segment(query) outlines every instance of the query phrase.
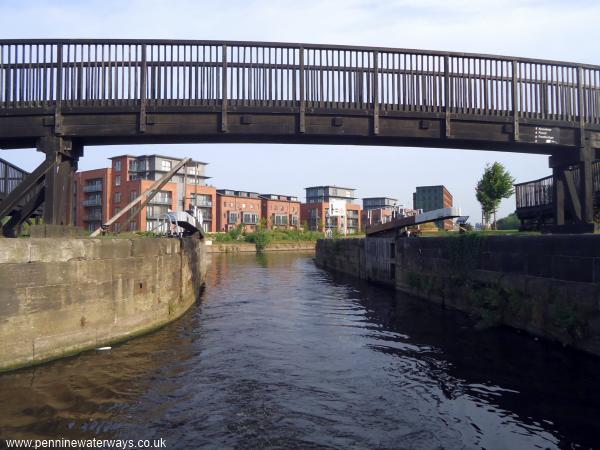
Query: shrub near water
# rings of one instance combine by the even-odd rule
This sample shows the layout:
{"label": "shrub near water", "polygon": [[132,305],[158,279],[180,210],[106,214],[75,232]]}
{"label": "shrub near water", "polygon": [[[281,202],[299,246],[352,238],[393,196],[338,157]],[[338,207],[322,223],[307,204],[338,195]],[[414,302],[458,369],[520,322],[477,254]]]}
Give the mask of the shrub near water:
{"label": "shrub near water", "polygon": [[[218,243],[234,242],[239,241],[254,243],[258,241],[268,244],[274,242],[300,242],[315,241],[324,237],[324,233],[313,231],[293,230],[270,230],[263,228],[251,233],[243,233],[241,229],[237,228],[226,233],[218,233],[208,234],[207,237]],[[258,232],[260,236],[255,236]]]}

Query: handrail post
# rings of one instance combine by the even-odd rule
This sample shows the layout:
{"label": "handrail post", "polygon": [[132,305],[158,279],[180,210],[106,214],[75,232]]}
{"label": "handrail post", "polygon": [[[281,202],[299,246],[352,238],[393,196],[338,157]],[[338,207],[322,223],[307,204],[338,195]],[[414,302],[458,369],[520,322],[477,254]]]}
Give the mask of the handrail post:
{"label": "handrail post", "polygon": [[373,91],[372,95],[373,105],[373,133],[378,136],[379,132],[379,97],[378,68],[378,60],[379,52],[374,51],[373,56],[373,68],[374,66],[373,74],[373,78],[372,87]]}
{"label": "handrail post", "polygon": [[147,97],[147,44],[142,44],[142,53],[140,79],[140,100],[139,123],[139,131],[143,134],[146,130],[146,119]]}
{"label": "handrail post", "polygon": [[54,130],[55,134],[59,135],[61,134],[62,122],[61,106],[62,96],[63,74],[63,44],[58,42],[57,47],[57,70],[55,90],[56,92],[55,110],[54,119]]}
{"label": "handrail post", "polygon": [[517,142],[520,140],[519,131],[519,114],[517,89],[518,87],[518,72],[517,67],[518,63],[515,59],[512,62],[512,101],[513,123],[514,141]]}
{"label": "handrail post", "polygon": [[451,128],[450,105],[450,95],[449,90],[450,86],[449,63],[449,56],[445,54],[444,59],[444,101],[445,105],[444,109],[445,113],[445,137],[447,138],[451,137]]}
{"label": "handrail post", "polygon": [[300,65],[299,76],[300,77],[299,84],[300,91],[299,94],[299,133],[305,133],[305,111],[306,107],[305,102],[305,75],[304,48],[300,46],[299,53],[299,61]]}
{"label": "handrail post", "polygon": [[222,75],[221,79],[222,83],[222,87],[221,91],[222,95],[221,127],[221,132],[227,132],[228,130],[227,112],[228,108],[227,76],[227,45],[224,44],[222,47]]}
{"label": "handrail post", "polygon": [[579,119],[579,141],[580,147],[585,147],[585,120],[583,104],[583,69],[580,65],[577,68],[577,99]]}

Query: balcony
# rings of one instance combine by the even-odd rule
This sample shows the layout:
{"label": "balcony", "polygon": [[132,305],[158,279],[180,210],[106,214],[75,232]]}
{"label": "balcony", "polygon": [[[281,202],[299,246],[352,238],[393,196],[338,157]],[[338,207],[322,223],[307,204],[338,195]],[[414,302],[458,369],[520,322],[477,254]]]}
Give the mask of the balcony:
{"label": "balcony", "polygon": [[101,192],[103,187],[102,184],[88,184],[90,185],[85,185],[83,188],[83,192],[87,193],[96,192]]}
{"label": "balcony", "polygon": [[172,205],[172,198],[158,197],[159,196],[155,197],[149,202],[149,204],[162,205]]}
{"label": "balcony", "polygon": [[153,220],[159,219],[166,214],[166,212],[154,211],[150,211],[148,210],[146,214],[146,218],[149,219],[155,219]]}
{"label": "balcony", "polygon": [[92,197],[94,198],[89,198],[84,200],[83,202],[83,206],[85,207],[100,206],[102,205],[102,198],[100,197]]}
{"label": "balcony", "polygon": [[101,222],[102,220],[102,215],[100,214],[90,214],[86,216],[84,216],[83,220],[86,222]]}
{"label": "balcony", "polygon": [[197,201],[192,201],[192,205],[194,206],[201,207],[212,207],[212,205],[213,205],[211,200],[199,200]]}

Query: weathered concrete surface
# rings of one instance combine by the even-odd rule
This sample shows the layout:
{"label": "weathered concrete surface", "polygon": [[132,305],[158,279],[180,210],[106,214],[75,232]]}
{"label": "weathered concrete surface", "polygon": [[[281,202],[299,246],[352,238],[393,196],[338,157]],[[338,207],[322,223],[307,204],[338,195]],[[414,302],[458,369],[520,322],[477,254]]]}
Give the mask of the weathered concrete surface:
{"label": "weathered concrete surface", "polygon": [[472,314],[480,318],[483,325],[501,324],[528,331],[532,334],[561,342],[600,356],[600,236],[590,235],[565,236],[561,235],[533,236],[491,236],[465,235],[445,238],[393,238],[394,245],[388,248],[395,253],[389,256],[389,270],[368,271],[367,266],[378,266],[368,259],[376,257],[366,250],[366,239],[338,240],[322,240],[317,243],[316,260],[318,266],[388,285],[422,298]]}
{"label": "weathered concrete surface", "polygon": [[206,273],[206,256],[203,241],[188,239],[53,239],[34,238],[30,239],[0,239],[0,371],[24,366],[45,361],[123,340],[159,327],[175,319],[185,312],[197,298]]}
{"label": "weathered concrete surface", "polygon": [[[230,242],[220,243],[213,241],[211,245],[206,246],[208,253],[228,253],[251,252],[256,252],[256,247],[254,244],[245,242]],[[290,242],[272,243],[267,246],[264,251],[268,252],[275,251],[315,251],[316,241],[307,241],[305,242]]]}

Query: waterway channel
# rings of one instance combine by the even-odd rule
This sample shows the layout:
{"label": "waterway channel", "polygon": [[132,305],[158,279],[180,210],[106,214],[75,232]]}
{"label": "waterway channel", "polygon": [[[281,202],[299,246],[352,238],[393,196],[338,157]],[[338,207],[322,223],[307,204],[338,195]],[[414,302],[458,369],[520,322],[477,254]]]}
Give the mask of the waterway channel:
{"label": "waterway channel", "polygon": [[0,376],[0,438],[77,438],[166,439],[167,448],[296,448],[463,449],[596,448],[600,419],[600,360],[508,330],[481,330],[464,315],[397,293],[317,269],[310,254],[281,253],[264,255],[214,255],[202,300],[179,320],[155,332],[114,347],[109,351],[97,351]]}

